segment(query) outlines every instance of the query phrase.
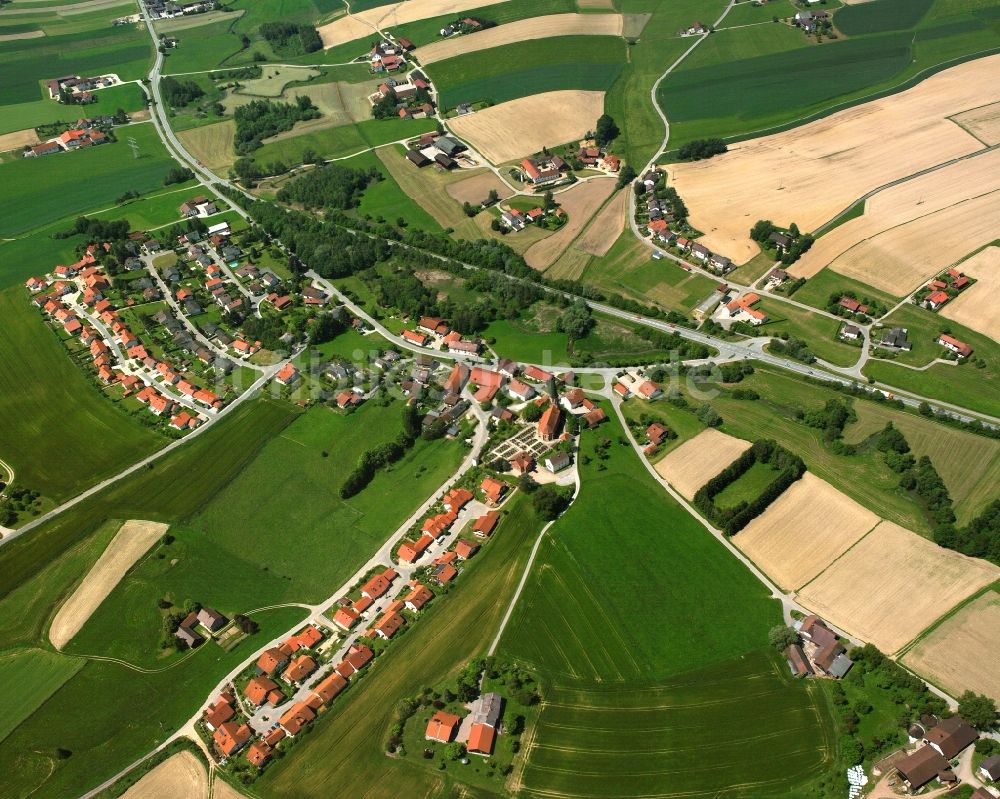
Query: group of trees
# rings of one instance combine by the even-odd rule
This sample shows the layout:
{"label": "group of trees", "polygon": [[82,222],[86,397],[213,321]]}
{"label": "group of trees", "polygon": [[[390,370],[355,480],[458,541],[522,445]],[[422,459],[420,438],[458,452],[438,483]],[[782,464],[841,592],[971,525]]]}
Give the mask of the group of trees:
{"label": "group of trees", "polygon": [[582,339],[592,330],[596,323],[590,308],[584,300],[577,300],[562,312],[557,322],[557,330],[566,334],[570,341]]}
{"label": "group of trees", "polygon": [[180,80],[171,76],[163,77],[160,83],[160,88],[164,98],[171,107],[183,107],[203,96],[205,92],[197,83],[191,80]]}
{"label": "group of trees", "polygon": [[707,159],[719,154],[726,152],[728,148],[723,139],[719,138],[706,138],[704,139],[696,139],[682,145],[678,150],[678,156],[680,160],[686,161]]}
{"label": "group of trees", "polygon": [[[695,493],[694,503],[704,516],[718,525],[727,536],[732,536],[758,516],[794,482],[800,478],[805,471],[805,465],[800,457],[780,446],[774,440],[757,440],[751,447],[718,475],[710,480]],[[714,498],[727,487],[736,481],[756,463],[767,463],[779,473],[771,483],[752,501],[743,500],[731,507],[719,508],[715,503]]]}
{"label": "group of trees", "polygon": [[[810,234],[802,234],[796,223],[792,222],[786,232],[778,227],[770,220],[758,220],[750,230],[750,238],[760,244],[764,250],[780,251],[782,264],[786,266],[791,265],[810,249],[814,242],[814,237]],[[781,247],[770,239],[771,233],[785,233],[790,240],[788,247]]]}
{"label": "group of trees", "polygon": [[297,55],[314,52],[322,49],[322,41],[316,29],[309,25],[304,25],[288,22],[275,21],[263,23],[259,28],[260,35],[269,43],[276,53],[286,56]]}
{"label": "group of trees", "polygon": [[167,173],[164,179],[164,185],[172,185],[186,182],[194,178],[194,174],[192,170],[179,166],[171,168]]}
{"label": "group of trees", "polygon": [[807,364],[815,363],[816,357],[808,347],[808,343],[805,340],[796,338],[773,338],[768,347],[773,354],[784,355]]}
{"label": "group of trees", "polygon": [[245,105],[240,106],[233,112],[236,125],[234,148],[237,154],[246,155],[261,146],[263,139],[291,129],[296,122],[317,118],[322,115],[308,96],[297,96],[295,104],[268,100],[255,100]]}
{"label": "group of trees", "polygon": [[334,164],[327,164],[310,171],[289,182],[279,190],[277,197],[279,201],[287,203],[297,203],[308,209],[329,208],[344,210],[357,207],[366,188],[372,184],[384,179],[383,175],[375,166],[365,170],[351,168]]}
{"label": "group of trees", "polygon": [[827,400],[822,408],[808,411],[800,411],[802,421],[808,426],[822,431],[824,440],[829,443],[841,438],[846,425],[856,418],[856,413],[851,406],[836,398]]}
{"label": "group of trees", "polygon": [[882,301],[865,296],[860,296],[852,290],[833,292],[827,298],[826,310],[841,317],[852,318],[855,314],[840,304],[840,300],[845,297],[856,300],[867,308],[867,313],[861,316],[876,317],[884,315],[888,309]]}
{"label": "group of trees", "polygon": [[405,405],[403,413],[403,431],[395,441],[386,442],[375,446],[362,453],[355,469],[348,475],[340,489],[339,494],[342,499],[347,499],[357,494],[371,482],[379,469],[397,461],[412,447],[419,433],[420,423],[419,418],[414,418],[415,410]]}
{"label": "group of trees", "polygon": [[620,135],[620,130],[611,116],[607,114],[603,114],[597,120],[594,133],[594,138],[598,146],[602,148],[606,147]]}
{"label": "group of trees", "polygon": [[532,495],[532,502],[534,510],[539,517],[547,521],[551,521],[557,518],[570,504],[570,495],[568,489],[551,484],[546,484],[539,487]]}

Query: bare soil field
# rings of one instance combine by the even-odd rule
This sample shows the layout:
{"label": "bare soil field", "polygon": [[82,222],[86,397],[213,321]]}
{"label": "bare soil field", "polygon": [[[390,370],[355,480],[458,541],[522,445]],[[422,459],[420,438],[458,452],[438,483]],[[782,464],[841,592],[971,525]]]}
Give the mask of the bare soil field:
{"label": "bare soil field", "polygon": [[554,263],[562,252],[572,243],[588,224],[601,206],[615,190],[615,180],[609,177],[593,179],[574,185],[569,190],[556,194],[556,199],[568,216],[568,221],[555,233],[526,251],[525,259],[530,267],[543,271]]}
{"label": "bare soil field", "polygon": [[625,227],[628,199],[628,190],[622,190],[593,219],[589,226],[572,247],[590,255],[601,256],[606,255]]}
{"label": "bare soil field", "polygon": [[1000,190],[959,203],[928,218],[922,218],[891,229],[862,242],[830,265],[832,270],[861,281],[888,292],[899,293],[901,286],[904,294],[913,289],[972,250],[995,240],[1000,229]]}
{"label": "bare soil field", "polygon": [[770,219],[781,226],[795,221],[803,231],[814,230],[871,190],[925,168],[982,149],[982,143],[946,117],[973,107],[1000,101],[1000,56],[991,56],[966,63],[938,73],[909,90],[845,110],[791,130],[732,145],[729,152],[701,162],[675,164],[668,167],[671,180],[689,207],[691,224],[706,233],[702,243],[742,264],[759,250],[748,237],[748,230],[757,219]]}
{"label": "bare soil field", "polygon": [[450,120],[450,126],[457,135],[471,142],[474,147],[494,164],[517,160],[539,151],[546,146],[554,146],[580,138],[593,127],[595,121],[604,111],[604,91],[561,90],[542,93],[498,104],[480,111]]}
{"label": "bare soil field", "polygon": [[27,31],[19,33],[7,34],[0,34],[0,42],[30,39],[43,37],[47,34],[42,30],[37,30],[33,31]]}
{"label": "bare soil field", "polygon": [[371,35],[377,30],[447,14],[460,12],[481,6],[481,0],[421,0],[417,2],[410,0],[410,2],[397,2],[340,18],[317,28],[325,49]]}
{"label": "bare soil field", "polygon": [[873,643],[888,654],[894,654],[957,604],[1000,577],[1000,567],[945,549],[894,523],[884,521],[798,593],[798,599],[807,607],[848,632]]}
{"label": "bare soil field", "polygon": [[152,769],[122,795],[122,799],[177,799],[181,797],[185,799],[209,799],[209,788],[206,770],[200,761],[190,752],[183,751],[172,756]]}
{"label": "bare soil field", "polygon": [[619,14],[586,14],[565,13],[530,18],[512,22],[475,33],[439,40],[418,49],[417,54],[422,64],[426,65],[470,52],[480,51],[516,42],[570,35],[604,35],[619,36],[623,34],[623,17]]}
{"label": "bare soil field", "polygon": [[78,587],[59,609],[50,626],[49,637],[55,649],[60,649],[76,634],[129,570],[167,530],[169,525],[155,522],[139,520],[129,520],[124,523]]}
{"label": "bare soil field", "polygon": [[40,140],[33,128],[22,130],[0,135],[0,152],[5,152],[37,144]]}
{"label": "bare soil field", "polygon": [[1000,101],[962,112],[951,117],[952,120],[985,144],[991,146],[1000,143]]}
{"label": "bare soil field", "polygon": [[879,517],[807,470],[802,478],[785,491],[763,514],[755,519],[731,540],[784,590],[795,590],[810,581],[878,524]]}
{"label": "bare soil field", "polygon": [[708,480],[717,475],[740,455],[751,447],[751,442],[730,436],[712,428],[708,428],[675,449],[654,465],[657,473],[671,484],[681,495],[690,500],[694,495]]}
{"label": "bare soil field", "polygon": [[[878,237],[883,232],[919,220],[914,227],[924,226],[938,230],[945,241],[964,240],[964,233],[941,228],[934,215],[963,202],[1000,189],[1000,151],[987,152],[883,190],[873,195],[866,201],[863,215],[847,221],[819,238],[814,245],[790,270],[795,276],[810,277],[839,258],[847,269],[855,254],[852,249]],[[904,295],[914,282],[913,273],[921,275],[941,259],[934,253],[902,251],[870,278],[875,281],[882,276],[890,294]]]}
{"label": "bare soil field", "polygon": [[962,609],[919,642],[904,656],[903,663],[955,696],[968,689],[985,694],[1000,702],[1000,669],[996,668],[1000,660],[1000,637],[994,634],[1000,627],[1000,593],[989,591]]}
{"label": "bare soil field", "polygon": [[447,189],[448,194],[459,203],[467,202],[473,205],[478,205],[487,199],[491,190],[495,190],[501,200],[506,199],[514,193],[493,171],[486,170],[461,180],[448,184]]}
{"label": "bare soil field", "polygon": [[939,314],[990,337],[995,341],[1000,341],[1000,315],[996,310],[995,300],[1000,292],[1000,247],[989,246],[959,265],[961,271],[977,280],[977,282],[943,307]]}
{"label": "bare soil field", "polygon": [[181,131],[176,134],[184,146],[200,161],[214,171],[225,170],[235,162],[234,144],[235,136],[235,120],[228,119],[217,123]]}

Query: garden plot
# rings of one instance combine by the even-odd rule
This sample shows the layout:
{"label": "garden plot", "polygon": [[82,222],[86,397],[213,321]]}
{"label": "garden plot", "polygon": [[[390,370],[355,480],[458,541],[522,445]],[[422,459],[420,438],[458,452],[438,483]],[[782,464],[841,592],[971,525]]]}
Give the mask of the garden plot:
{"label": "garden plot", "polygon": [[959,265],[961,271],[978,281],[961,293],[942,308],[940,315],[959,323],[991,338],[995,341],[1000,341],[1000,315],[996,310],[996,298],[1000,292],[1000,247],[991,245]]}
{"label": "garden plot", "polygon": [[798,600],[807,607],[839,627],[890,654],[898,651],[961,601],[1000,578],[1000,567],[941,547],[894,523],[884,521],[798,593]]}
{"label": "garden plot", "polygon": [[454,133],[467,141],[494,164],[498,164],[519,159],[540,151],[544,147],[550,147],[580,138],[591,129],[604,110],[604,91],[561,90],[542,93],[501,103],[486,109],[450,120],[449,125]]}
{"label": "garden plot", "polygon": [[852,546],[880,521],[876,515],[810,472],[806,472],[800,480],[792,484],[763,514],[752,521],[731,540],[784,590],[793,590],[807,583]]}
{"label": "garden plot", "polygon": [[904,92],[841,111],[827,117],[787,131],[732,145],[730,152],[699,162],[670,165],[670,178],[690,210],[690,223],[705,234],[702,243],[742,264],[758,251],[747,232],[757,219],[770,219],[782,226],[795,221],[803,231],[814,230],[873,189],[926,168],[982,149],[983,143],[947,118],[952,114],[1000,100],[1000,56],[991,56],[962,64],[939,73]]}
{"label": "garden plot", "polygon": [[1000,637],[994,634],[1000,627],[1000,593],[989,591],[966,606],[915,645],[904,657],[903,663],[956,696],[966,689],[984,693],[1000,703],[1000,670],[997,666],[1000,661]]}
{"label": "garden plot", "polygon": [[619,14],[580,14],[568,13],[551,15],[519,20],[474,33],[439,40],[418,49],[417,54],[422,65],[426,65],[449,58],[522,41],[569,35],[606,35],[619,36],[623,34],[623,17]]}
{"label": "garden plot", "polygon": [[690,500],[699,489],[728,466],[745,451],[751,447],[751,442],[730,436],[710,427],[671,452],[654,465],[657,473],[668,482],[682,495]]}

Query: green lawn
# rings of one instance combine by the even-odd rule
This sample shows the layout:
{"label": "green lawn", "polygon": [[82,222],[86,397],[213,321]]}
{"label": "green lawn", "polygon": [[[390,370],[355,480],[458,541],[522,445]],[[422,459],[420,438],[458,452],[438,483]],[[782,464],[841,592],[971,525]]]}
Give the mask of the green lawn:
{"label": "green lawn", "polygon": [[5,364],[0,374],[0,456],[16,470],[15,483],[39,491],[47,498],[60,502],[151,453],[166,442],[160,435],[124,414],[79,367],[46,325],[22,288],[10,288],[0,293],[0,316],[5,322],[5,334],[0,340],[0,359]]}
{"label": "green lawn", "polygon": [[[759,582],[649,476],[629,446],[619,442],[621,431],[614,421],[582,441],[582,493],[543,542],[519,603],[500,643],[500,653],[527,665],[543,677],[546,698],[522,779],[527,792],[601,796],[642,796],[661,789],[702,799],[724,795],[791,796],[828,766],[834,750],[822,704],[804,684],[793,684],[778,661],[765,654],[767,629],[781,619],[779,609]],[[607,460],[600,460],[596,444],[605,437],[611,439]],[[716,755],[724,759],[727,769],[717,769]],[[732,793],[740,784],[749,790]]]}
{"label": "green lawn", "polygon": [[900,299],[851,278],[843,276],[828,268],[824,268],[810,279],[799,289],[794,293],[794,299],[817,308],[824,309],[831,294],[841,294],[846,291],[852,291],[859,297],[866,297],[881,301],[888,309],[893,307]]}
{"label": "green lawn", "polygon": [[736,480],[728,485],[723,491],[716,495],[714,502],[717,507],[723,509],[730,508],[744,501],[749,502],[759,497],[778,475],[779,471],[769,464],[760,462],[756,462],[742,475]]}
{"label": "green lawn", "polygon": [[433,65],[442,108],[448,110],[463,102],[487,101],[497,103],[542,92],[566,89],[593,90],[607,90],[615,80],[625,60],[625,45],[623,39],[607,36],[567,36],[520,42],[450,58]]}
{"label": "green lawn", "polygon": [[0,678],[9,689],[0,698],[0,742],[13,731],[82,667],[86,661],[67,657],[41,649],[26,649],[0,655]]}
{"label": "green lawn", "polygon": [[53,234],[67,230],[73,226],[74,217],[53,222],[15,239],[0,241],[0,290],[16,285],[21,286],[27,278],[47,271],[46,265],[73,262],[77,259],[75,247],[84,242],[85,236],[74,236],[67,238],[53,238]]}
{"label": "green lawn", "polygon": [[92,117],[107,114],[114,115],[120,107],[129,113],[145,109],[145,96],[139,86],[133,83],[103,89],[93,94],[97,102],[80,107],[62,105],[47,98],[4,106],[0,121],[0,134],[35,127],[39,125],[63,121],[70,127],[80,116],[84,115]]}
{"label": "green lawn", "polygon": [[841,341],[836,337],[842,323],[838,320],[799,308],[791,304],[768,298],[764,298],[754,307],[768,314],[770,320],[757,329],[760,335],[778,336],[787,333],[790,337],[805,340],[811,351],[819,358],[839,366],[849,366],[856,363],[861,354],[861,349]]}
{"label": "green lawn", "polygon": [[[190,181],[179,188],[175,184],[164,188],[153,194],[147,195],[93,215],[95,217],[109,220],[126,219],[134,230],[150,230],[172,224],[181,220],[179,209],[181,203],[203,190],[200,184],[195,181]],[[207,224],[211,225],[220,220],[213,217]]]}
{"label": "green lawn", "polygon": [[538,332],[521,320],[495,320],[483,332],[484,338],[493,338],[497,340],[493,346],[500,356],[523,362],[538,363],[568,364],[570,356],[567,349],[568,341],[566,334],[558,332]]}
{"label": "green lawn", "polygon": [[[0,175],[6,188],[0,200],[0,235],[11,237],[60,218],[112,206],[116,198],[130,190],[146,193],[162,186],[165,175],[175,163],[168,155],[151,124],[140,124],[122,131],[118,142],[74,152],[68,152],[41,158],[21,159],[0,165]],[[126,141],[126,137],[134,138],[139,147],[137,159]]]}

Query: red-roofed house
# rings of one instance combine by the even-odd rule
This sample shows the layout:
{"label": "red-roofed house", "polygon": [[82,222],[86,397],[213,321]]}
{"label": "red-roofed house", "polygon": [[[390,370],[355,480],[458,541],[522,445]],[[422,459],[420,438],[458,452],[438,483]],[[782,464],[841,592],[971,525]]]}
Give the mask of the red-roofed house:
{"label": "red-roofed house", "polygon": [[347,687],[347,680],[338,673],[334,672],[316,685],[314,689],[315,693],[320,699],[323,704],[328,703]]}
{"label": "red-roofed house", "polygon": [[425,733],[425,739],[445,743],[451,741],[461,721],[459,716],[441,711],[437,711],[431,718],[428,723]]}
{"label": "red-roofed house", "polygon": [[255,706],[260,707],[267,702],[273,706],[279,704],[283,701],[284,696],[274,681],[266,677],[258,675],[252,678],[248,683],[244,690],[244,694],[249,701]]}
{"label": "red-roofed house", "polygon": [[246,756],[249,763],[259,768],[261,767],[271,758],[273,751],[272,747],[264,741],[260,740],[250,745]]}
{"label": "red-roofed house", "polygon": [[316,661],[308,655],[301,655],[289,664],[287,669],[283,672],[282,677],[286,682],[298,684],[315,671],[317,667]]}
{"label": "red-roofed house", "polygon": [[486,477],[482,482],[480,487],[488,503],[492,505],[498,504],[506,492],[507,488],[507,484],[493,477]]}
{"label": "red-roofed house", "polygon": [[334,615],[333,620],[336,625],[345,631],[350,630],[356,624],[361,615],[354,609],[350,607],[343,607],[338,609]]}
{"label": "red-roofed house", "polygon": [[453,489],[446,494],[443,499],[443,504],[446,510],[452,511],[456,513],[459,511],[474,498],[472,492],[465,488],[460,487]]}
{"label": "red-roofed house", "polygon": [[429,340],[426,335],[409,330],[403,330],[401,334],[402,338],[407,341],[418,346],[426,346]]}
{"label": "red-roofed house", "polygon": [[479,550],[479,544],[464,540],[459,540],[456,544],[454,552],[459,559],[466,560],[472,557]]}
{"label": "red-roofed house", "polygon": [[928,296],[925,301],[928,308],[936,311],[946,303],[947,303],[950,298],[948,294],[942,291],[933,291]]}
{"label": "red-roofed house", "polygon": [[206,726],[210,731],[214,731],[220,727],[224,723],[230,720],[235,714],[235,710],[231,703],[232,697],[227,694],[219,696],[216,702],[205,710],[203,717],[204,722]]}
{"label": "red-roofed house", "polygon": [[492,753],[495,736],[495,731],[493,727],[487,724],[482,723],[472,724],[467,745],[467,752],[488,756]]}
{"label": "red-roofed house", "polygon": [[490,511],[475,520],[473,527],[473,533],[478,537],[483,538],[487,538],[491,535],[498,523],[500,518],[500,511]]}
{"label": "red-roofed house", "polygon": [[213,738],[216,749],[225,757],[229,757],[238,751],[249,742],[252,732],[249,726],[245,724],[240,725],[235,722],[228,722],[221,725],[215,732]]}
{"label": "red-roofed house", "polygon": [[412,591],[405,597],[404,602],[405,607],[414,612],[419,612],[434,596],[432,592],[425,586],[418,584],[412,587]]}
{"label": "red-roofed house", "polygon": [[412,563],[419,559],[426,550],[435,539],[436,537],[425,531],[416,542],[405,541],[400,547],[398,551],[399,560],[408,563]]}
{"label": "red-roofed house", "polygon": [[280,383],[284,385],[290,385],[299,379],[299,370],[290,362],[284,365],[275,375],[275,379]]}
{"label": "red-roofed house", "polygon": [[972,352],[972,348],[967,344],[947,334],[941,334],[936,342],[963,358],[968,357]]}
{"label": "red-roofed house", "polygon": [[362,586],[361,591],[362,595],[374,600],[385,594],[391,586],[392,581],[397,577],[396,572],[392,569],[387,569],[382,572],[372,577]]}
{"label": "red-roofed house", "polygon": [[316,716],[315,712],[306,703],[302,702],[296,704],[285,713],[279,720],[279,725],[284,729],[288,736],[292,737],[297,734],[300,730],[314,720]]}

